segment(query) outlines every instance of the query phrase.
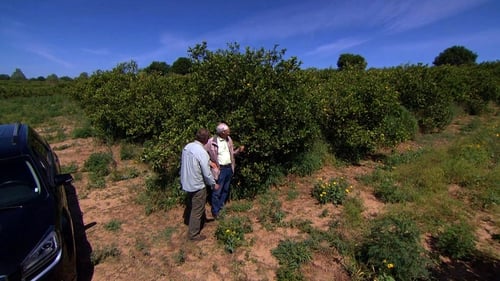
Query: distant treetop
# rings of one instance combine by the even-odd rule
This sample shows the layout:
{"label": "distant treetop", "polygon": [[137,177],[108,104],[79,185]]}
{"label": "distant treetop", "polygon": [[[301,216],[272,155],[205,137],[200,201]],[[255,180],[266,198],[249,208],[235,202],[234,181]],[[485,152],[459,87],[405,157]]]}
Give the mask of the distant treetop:
{"label": "distant treetop", "polygon": [[11,76],[11,80],[15,80],[22,81],[27,80],[25,75],[24,74],[21,70],[22,69],[17,68],[16,69]]}
{"label": "distant treetop", "polygon": [[367,63],[364,57],[360,56],[362,55],[351,54],[345,53],[347,54],[341,54],[337,62],[337,66],[339,70],[363,70],[367,67]]}
{"label": "distant treetop", "polygon": [[435,59],[433,63],[435,66],[446,65],[461,65],[476,64],[477,54],[466,48],[462,46],[453,46],[446,49],[438,55]]}

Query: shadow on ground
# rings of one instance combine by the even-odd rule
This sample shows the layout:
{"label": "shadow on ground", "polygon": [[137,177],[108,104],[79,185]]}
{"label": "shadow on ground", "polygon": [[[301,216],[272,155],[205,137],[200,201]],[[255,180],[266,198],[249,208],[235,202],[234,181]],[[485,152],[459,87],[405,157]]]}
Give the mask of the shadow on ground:
{"label": "shadow on ground", "polygon": [[[87,238],[86,234],[86,230],[89,226],[86,226],[83,221],[83,214],[80,207],[75,187],[71,183],[65,186],[68,203],[69,207],[72,217],[74,229],[76,247],[77,255],[77,263],[78,281],[88,281],[92,280],[93,275],[94,271],[94,266],[91,260],[92,247]],[[92,225],[93,224],[89,224],[91,228]]]}
{"label": "shadow on ground", "polygon": [[475,257],[468,260],[453,260],[441,263],[440,266],[432,273],[436,280],[445,281],[500,281],[500,264],[498,260],[486,257]]}

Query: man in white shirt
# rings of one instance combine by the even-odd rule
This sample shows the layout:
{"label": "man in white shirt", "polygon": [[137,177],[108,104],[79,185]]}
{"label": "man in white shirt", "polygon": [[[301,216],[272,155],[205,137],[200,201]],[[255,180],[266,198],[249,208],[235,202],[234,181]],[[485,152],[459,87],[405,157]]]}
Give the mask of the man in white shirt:
{"label": "man in white shirt", "polygon": [[230,130],[227,124],[223,123],[219,123],[216,128],[216,135],[212,138],[209,139],[205,147],[209,154],[212,166],[212,171],[220,188],[214,189],[211,196],[212,208],[211,206],[212,215],[217,219],[220,211],[223,207],[230,194],[230,184],[235,168],[235,155],[236,155],[244,151],[244,146],[241,146],[234,150],[233,142],[230,136]]}

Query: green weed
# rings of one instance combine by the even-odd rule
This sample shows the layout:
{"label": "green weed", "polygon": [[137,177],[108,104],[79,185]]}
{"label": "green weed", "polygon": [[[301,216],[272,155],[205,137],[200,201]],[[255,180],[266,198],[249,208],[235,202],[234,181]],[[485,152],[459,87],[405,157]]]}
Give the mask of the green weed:
{"label": "green weed", "polygon": [[342,204],[346,197],[353,189],[352,185],[351,185],[343,178],[332,178],[327,182],[322,181],[324,180],[319,180],[314,186],[312,192],[312,196],[321,204],[332,203],[336,205]]}
{"label": "green weed", "polygon": [[281,208],[281,203],[278,199],[276,193],[272,192],[267,192],[260,195],[258,200],[260,207],[260,211],[258,217],[259,222],[263,225],[265,229],[270,230],[274,229],[277,226],[281,224],[285,216],[284,212]]}
{"label": "green weed", "polygon": [[110,175],[110,179],[113,181],[119,181],[126,180],[138,177],[140,174],[140,173],[136,168],[132,167],[126,167],[120,170],[113,170]]}
{"label": "green weed", "polygon": [[173,258],[176,265],[182,265],[186,260],[186,254],[184,250],[182,249],[181,248],[178,252],[173,255]]}
{"label": "green weed", "polygon": [[460,259],[465,258],[473,254],[473,252],[475,249],[475,243],[476,241],[473,228],[468,224],[463,221],[449,225],[447,225],[441,234],[439,234],[436,245],[439,251],[448,256],[455,259]]}
{"label": "green weed", "polygon": [[94,128],[89,124],[91,123],[87,123],[83,125],[83,126],[75,128],[72,133],[72,137],[75,138],[87,138],[95,136],[95,132]]}
{"label": "green weed", "polygon": [[140,148],[136,145],[129,143],[122,143],[122,145],[120,147],[120,159],[123,160],[127,160],[138,159],[141,153]]}
{"label": "green weed", "polygon": [[103,262],[105,260],[112,257],[119,257],[121,254],[120,250],[118,249],[116,245],[111,245],[103,248],[98,248],[93,250],[91,254],[91,261],[94,266],[99,264]]}
{"label": "green weed", "polygon": [[277,274],[277,280],[303,280],[303,276],[300,272],[300,266],[303,264],[312,260],[312,254],[310,250],[308,245],[303,242],[297,242],[286,239],[288,240],[281,241],[277,247],[272,250],[272,254],[277,258],[280,265]]}
{"label": "green weed", "polygon": [[94,153],[90,155],[88,159],[84,162],[84,167],[85,171],[96,174],[96,175],[101,176],[107,176],[110,172],[110,165],[113,161],[113,157],[110,153],[106,153],[98,152],[99,153]]}
{"label": "green weed", "polygon": [[229,217],[229,218],[221,220],[215,232],[216,239],[223,242],[224,248],[227,252],[232,253],[235,251],[237,247],[242,246],[245,242],[244,234],[252,232],[251,221],[246,217]]}
{"label": "green weed", "polygon": [[78,170],[78,166],[76,162],[74,161],[67,165],[62,165],[61,168],[61,172],[64,173],[69,173],[73,174],[77,172]]}
{"label": "green weed", "polygon": [[375,270],[376,275],[385,275],[393,277],[396,280],[414,280],[422,278],[426,278],[429,274],[427,270],[428,262],[424,255],[424,250],[420,243],[420,233],[414,221],[404,216],[385,216],[375,221],[368,236],[361,247],[361,253],[360,260]]}
{"label": "green weed", "polygon": [[108,230],[106,231],[116,232],[120,230],[121,230],[121,228],[122,222],[118,220],[114,219],[104,225],[104,229]]}
{"label": "green weed", "polygon": [[233,201],[231,204],[227,205],[226,210],[228,212],[246,212],[250,210],[252,208],[253,204],[251,201],[245,200],[241,200],[237,201]]}

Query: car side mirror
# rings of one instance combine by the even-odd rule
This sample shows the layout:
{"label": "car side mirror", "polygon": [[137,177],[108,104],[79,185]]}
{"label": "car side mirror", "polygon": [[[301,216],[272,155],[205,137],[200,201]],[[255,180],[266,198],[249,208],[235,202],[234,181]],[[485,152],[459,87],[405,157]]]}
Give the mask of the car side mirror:
{"label": "car side mirror", "polygon": [[59,185],[68,184],[72,182],[73,180],[73,178],[71,174],[59,174],[55,176],[55,184],[59,186]]}

